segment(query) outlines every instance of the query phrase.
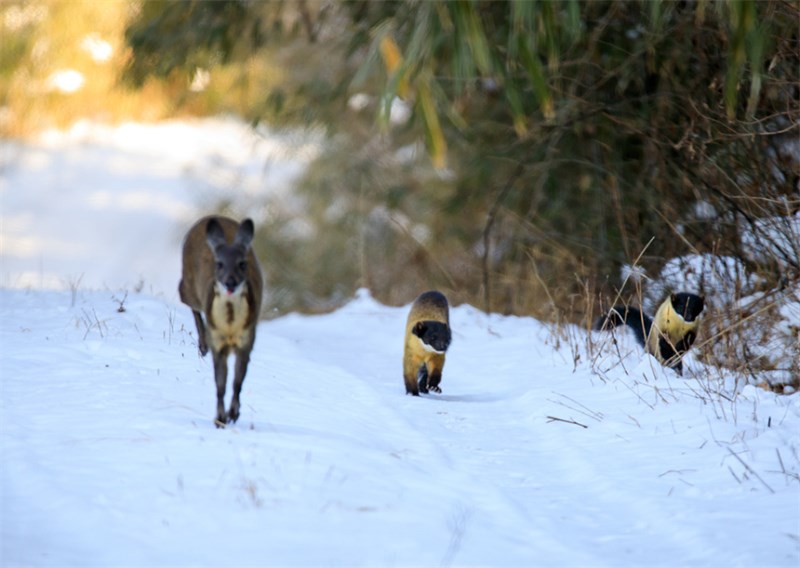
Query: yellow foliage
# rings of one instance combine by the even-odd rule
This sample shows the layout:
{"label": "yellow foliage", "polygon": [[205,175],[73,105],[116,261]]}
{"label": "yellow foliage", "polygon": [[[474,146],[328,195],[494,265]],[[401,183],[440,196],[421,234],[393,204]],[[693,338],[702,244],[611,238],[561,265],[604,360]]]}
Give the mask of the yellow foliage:
{"label": "yellow foliage", "polygon": [[418,99],[423,116],[432,164],[438,169],[442,169],[446,167],[447,144],[441,127],[433,98],[426,82],[421,81],[419,88]]}
{"label": "yellow foliage", "polygon": [[397,45],[392,38],[387,35],[382,37],[379,45],[379,49],[388,73],[391,75],[397,72],[403,73],[398,82],[397,93],[402,99],[408,97],[408,81],[407,74],[400,69],[403,63],[403,57]]}

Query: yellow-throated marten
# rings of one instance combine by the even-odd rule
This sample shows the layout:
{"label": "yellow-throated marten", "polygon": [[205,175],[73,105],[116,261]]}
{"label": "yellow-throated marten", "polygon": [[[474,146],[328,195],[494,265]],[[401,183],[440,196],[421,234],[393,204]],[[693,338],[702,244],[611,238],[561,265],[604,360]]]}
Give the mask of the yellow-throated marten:
{"label": "yellow-throated marten", "polygon": [[406,393],[416,396],[420,393],[441,392],[439,385],[445,360],[445,353],[451,343],[451,332],[449,324],[449,309],[446,297],[438,291],[429,291],[421,294],[412,305],[407,321],[405,336],[403,369]]}
{"label": "yellow-throated marten", "polygon": [[593,328],[597,330],[609,329],[626,323],[635,331],[637,339],[647,352],[653,355],[663,364],[675,370],[682,376],[682,357],[689,349],[695,340],[699,323],[698,319],[704,307],[704,297],[689,293],[672,293],[660,306],[652,319],[636,307],[616,306],[595,321]]}

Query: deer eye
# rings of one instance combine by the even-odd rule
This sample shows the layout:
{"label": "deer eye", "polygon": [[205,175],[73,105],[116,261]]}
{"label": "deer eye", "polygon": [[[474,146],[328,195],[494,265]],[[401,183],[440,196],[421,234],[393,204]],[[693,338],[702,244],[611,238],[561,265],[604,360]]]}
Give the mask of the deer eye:
{"label": "deer eye", "polygon": [[247,265],[246,261],[240,261],[238,265],[239,269],[242,270],[246,270],[247,266]]}
{"label": "deer eye", "polygon": [[223,263],[220,261],[216,261],[215,264],[216,270],[222,270],[223,268]]}

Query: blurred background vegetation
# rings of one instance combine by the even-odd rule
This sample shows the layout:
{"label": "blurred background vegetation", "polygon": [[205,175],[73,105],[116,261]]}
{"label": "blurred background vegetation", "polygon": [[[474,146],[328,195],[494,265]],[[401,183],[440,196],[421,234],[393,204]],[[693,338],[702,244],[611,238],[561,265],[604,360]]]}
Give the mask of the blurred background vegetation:
{"label": "blurred background vegetation", "polygon": [[[489,311],[533,315],[545,320],[586,324],[611,300],[641,301],[650,282],[654,290],[687,285],[680,273],[698,269],[683,258],[736,259],[734,264],[713,262],[703,269],[731,282],[728,293],[742,318],[773,317],[788,289],[796,296],[800,280],[800,41],[798,0],[658,1],[362,1],[354,0],[77,2],[5,0],[0,8],[4,28],[0,57],[0,118],[5,131],[15,136],[82,116],[111,120],[235,113],[251,124],[324,132],[326,144],[296,188],[303,207],[270,207],[258,226],[273,304],[279,310],[317,311],[337,307],[362,286],[389,305],[407,303],[423,289],[440,288],[456,303],[467,302]],[[749,334],[721,306],[706,356],[730,359]],[[82,90],[68,93],[58,87],[53,73],[69,68],[93,78]],[[776,349],[799,349],[798,330],[790,328]],[[108,59],[94,55],[91,37],[111,45]],[[691,281],[699,293],[714,293],[702,278]],[[673,281],[660,275],[670,259]],[[725,356],[715,354],[714,345],[728,345]]]}

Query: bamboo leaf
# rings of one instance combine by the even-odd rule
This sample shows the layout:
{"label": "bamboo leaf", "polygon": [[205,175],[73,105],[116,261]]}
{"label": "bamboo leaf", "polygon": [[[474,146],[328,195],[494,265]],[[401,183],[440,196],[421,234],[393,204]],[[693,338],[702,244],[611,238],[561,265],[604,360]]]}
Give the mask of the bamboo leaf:
{"label": "bamboo leaf", "polygon": [[567,31],[569,36],[570,42],[576,42],[580,37],[582,29],[582,24],[580,10],[580,5],[578,0],[569,0],[567,7]]}
{"label": "bamboo leaf", "polygon": [[446,167],[446,160],[447,146],[431,91],[427,83],[426,77],[420,77],[419,84],[417,90],[417,103],[421,112],[428,145],[428,149],[431,160],[435,168],[442,169]]}
{"label": "bamboo leaf", "polygon": [[458,2],[454,6],[459,12],[466,42],[470,49],[474,59],[475,65],[479,71],[485,75],[491,74],[492,69],[491,57],[487,39],[482,25],[476,13],[473,3],[467,2]]}
{"label": "bamboo leaf", "polygon": [[755,20],[755,5],[753,0],[730,0],[729,4],[731,27],[731,45],[726,74],[724,95],[726,110],[729,119],[733,119],[735,115],[736,103],[740,80],[747,58],[747,40]]}
{"label": "bamboo leaf", "polygon": [[554,2],[543,2],[540,14],[541,22],[541,30],[544,41],[547,47],[548,67],[552,70],[556,69],[558,65],[558,55],[557,38],[558,28],[556,18],[556,8]]}
{"label": "bamboo leaf", "polygon": [[408,97],[408,81],[406,69],[403,67],[404,60],[399,48],[395,42],[389,35],[385,35],[380,39],[379,49],[388,73],[396,85],[395,93],[402,98]]}
{"label": "bamboo leaf", "polygon": [[750,62],[751,72],[751,85],[746,114],[748,119],[753,119],[760,94],[762,80],[761,73],[761,62],[765,48],[766,39],[769,35],[768,23],[764,22],[763,24],[753,27],[749,35],[748,48],[748,57]]}
{"label": "bamboo leaf", "polygon": [[522,138],[526,136],[527,130],[526,117],[521,99],[517,86],[509,81],[505,87],[505,94],[510,107],[515,131],[518,137]]}
{"label": "bamboo leaf", "polygon": [[515,34],[529,32],[532,30],[534,18],[533,17],[533,10],[537,4],[528,0],[514,0],[511,5],[511,37]]}
{"label": "bamboo leaf", "polygon": [[519,36],[518,47],[518,52],[523,65],[536,95],[541,110],[546,119],[551,120],[554,116],[554,112],[553,103],[549,87],[541,64],[536,56],[532,51],[528,40],[523,36]]}

